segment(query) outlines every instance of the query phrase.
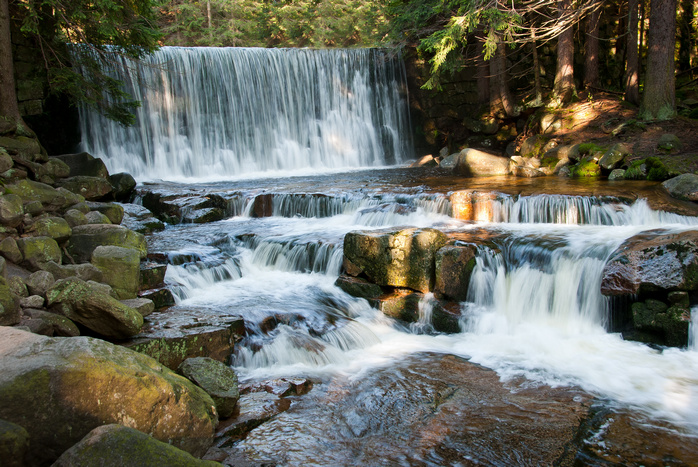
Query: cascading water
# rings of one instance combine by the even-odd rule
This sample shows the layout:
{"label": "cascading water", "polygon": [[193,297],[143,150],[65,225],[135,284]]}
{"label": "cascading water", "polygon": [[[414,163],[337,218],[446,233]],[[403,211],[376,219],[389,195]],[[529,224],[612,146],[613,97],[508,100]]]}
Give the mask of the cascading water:
{"label": "cascading water", "polygon": [[397,164],[411,157],[411,148],[404,69],[401,60],[391,52],[375,49],[329,50],[232,48],[190,48],[164,47],[140,63],[120,62],[107,72],[124,83],[124,89],[143,105],[136,111],[137,123],[132,127],[126,128],[87,108],[81,108],[82,145],[84,150],[104,160],[111,172],[126,171],[138,179],[229,179],[256,173],[280,173],[285,176],[290,171],[320,171]]}

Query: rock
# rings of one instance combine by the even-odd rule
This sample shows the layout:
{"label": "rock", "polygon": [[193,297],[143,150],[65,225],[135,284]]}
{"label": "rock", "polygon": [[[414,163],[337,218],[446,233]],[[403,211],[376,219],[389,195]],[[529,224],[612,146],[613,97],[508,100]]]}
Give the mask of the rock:
{"label": "rock", "polygon": [[121,303],[111,296],[95,292],[86,282],[76,278],[60,279],[54,285],[46,294],[48,308],[78,323],[107,338],[124,339],[137,334],[143,326],[143,317],[135,310]]}
{"label": "rock", "polygon": [[563,125],[563,119],[553,114],[544,114],[541,118],[540,123],[541,131],[546,134],[551,134],[556,132],[562,129]]}
{"label": "rock", "polygon": [[12,276],[6,279],[7,284],[10,289],[11,293],[15,295],[20,298],[25,297],[29,295],[27,287],[23,279],[19,276]]}
{"label": "rock", "polygon": [[118,424],[111,424],[95,428],[79,442],[62,454],[52,466],[57,467],[93,467],[98,465],[102,467],[112,467],[135,466],[207,467],[221,466],[221,464],[212,461],[197,459],[190,454],[169,444],[162,442],[135,429]]}
{"label": "rock", "polygon": [[[94,281],[86,281],[87,283],[94,293],[99,294],[107,295],[118,299],[111,286],[105,283],[98,282]],[[128,306],[125,302],[124,304]]]}
{"label": "rock", "polygon": [[338,279],[336,280],[335,285],[350,295],[359,298],[374,299],[384,294],[383,289],[379,286],[368,281],[362,278],[344,275],[340,275]]}
{"label": "rock", "polygon": [[127,201],[133,193],[137,184],[133,176],[127,173],[118,173],[110,176],[108,179],[113,189],[113,196],[116,201]]}
{"label": "rock", "polygon": [[79,336],[80,332],[77,326],[69,319],[63,316],[38,309],[29,308],[24,310],[24,315],[20,323],[21,325],[26,326],[34,333],[52,337],[72,337]]}
{"label": "rock", "polygon": [[164,281],[167,268],[167,264],[161,264],[150,262],[142,263],[141,262],[139,280],[140,280],[139,291],[157,288],[164,286]]}
{"label": "rock", "polygon": [[575,177],[594,177],[599,176],[601,171],[599,166],[597,162],[592,159],[585,159],[587,158],[581,160],[573,166],[570,166],[570,176]]}
{"label": "rock", "polygon": [[95,281],[99,282],[103,280],[103,274],[94,265],[87,263],[72,265],[60,265],[54,262],[49,262],[43,265],[43,270],[50,272],[57,279],[65,279],[71,277],[76,277],[85,281]]}
{"label": "rock", "polygon": [[610,296],[649,293],[656,291],[698,290],[698,231],[688,231],[677,233],[667,233],[661,230],[643,232],[628,239],[611,255],[604,268],[601,289],[602,294]]}
{"label": "rock", "polygon": [[9,261],[13,263],[18,264],[22,262],[23,258],[22,254],[17,244],[16,240],[12,237],[7,237],[0,242],[0,254]]}
{"label": "rock", "polygon": [[227,425],[218,435],[230,439],[235,440],[243,438],[247,433],[278,415],[288,410],[291,406],[291,401],[275,394],[264,391],[258,391],[241,395],[238,401],[239,415],[233,418]]}
{"label": "rock", "polygon": [[154,304],[151,300],[143,298],[135,298],[133,299],[121,300],[122,303],[127,306],[134,309],[139,312],[144,318],[154,312],[155,307]]}
{"label": "rock", "polygon": [[[204,316],[201,310],[178,309],[165,313],[153,313],[148,317],[149,325],[143,333],[122,344],[135,351],[148,355],[169,368],[176,370],[182,362],[188,358],[197,357],[209,357],[227,364],[233,351],[234,342],[244,334],[244,322],[241,317],[233,316]],[[195,327],[191,325],[197,323]]]}
{"label": "rock", "polygon": [[44,306],[45,300],[42,296],[36,295],[31,295],[27,297],[20,298],[19,302],[20,308],[28,308],[39,309]]}
{"label": "rock", "polygon": [[0,195],[0,224],[12,228],[16,227],[21,223],[24,216],[24,210],[22,198],[17,195],[11,194]]}
{"label": "rock", "polygon": [[92,211],[97,211],[105,215],[108,219],[110,223],[115,224],[121,224],[123,219],[125,210],[121,204],[115,203],[91,202],[86,203]]}
{"label": "rock", "polygon": [[632,305],[633,323],[636,329],[642,332],[646,332],[657,335],[658,339],[654,342],[664,345],[679,347],[687,346],[688,340],[688,334],[689,326],[691,321],[690,312],[687,307],[675,306],[669,307],[661,301],[649,299],[644,302],[637,302]]}
{"label": "rock", "polygon": [[346,235],[344,241],[344,253],[347,259],[365,273],[370,280],[379,285],[398,287],[405,287],[424,292],[429,292],[433,288],[434,274],[434,258],[436,251],[446,244],[447,239],[445,234],[435,229],[422,229],[411,228],[402,230],[387,229],[374,231],[351,232]]}
{"label": "rock", "polygon": [[17,239],[17,244],[23,258],[22,265],[33,271],[43,269],[43,265],[51,261],[60,263],[62,258],[62,252],[57,242],[53,238],[47,237],[29,237]]}
{"label": "rock", "polygon": [[178,367],[177,372],[190,380],[203,389],[210,395],[214,402],[220,418],[228,418],[233,415],[234,409],[239,397],[238,381],[237,376],[233,370],[228,366],[220,362],[207,357],[186,358]]}
{"label": "rock", "polygon": [[[202,213],[209,212],[217,212],[208,210],[206,208],[217,208],[223,213],[227,208],[227,201],[219,195],[211,193],[194,193],[187,195],[183,195],[180,193],[161,193],[148,191],[144,193],[142,197],[143,206],[150,210],[161,220],[166,222],[175,224],[181,222],[185,215],[192,212],[203,210]],[[255,200],[252,216],[261,217],[257,204],[257,200],[261,196],[268,201],[267,207],[271,211],[273,194],[258,195]],[[266,215],[271,215],[270,212]]]}
{"label": "rock", "polygon": [[64,218],[68,224],[71,228],[76,226],[88,224],[89,222],[85,214],[75,209],[70,209],[64,214]]}
{"label": "rock", "polygon": [[449,155],[442,160],[438,165],[442,168],[451,169],[455,168],[458,158],[460,153],[455,153],[450,155]]}
{"label": "rock", "polygon": [[24,210],[25,214],[29,214],[32,216],[39,216],[44,213],[44,209],[42,204],[37,201],[30,201],[24,205]]}
{"label": "rock", "polygon": [[59,187],[55,190],[63,195],[66,201],[64,207],[76,205],[80,203],[85,203],[85,198],[78,194],[68,190],[62,187]]}
{"label": "rock", "polygon": [[68,239],[72,233],[72,229],[66,220],[60,217],[44,217],[46,218],[37,219],[27,231],[33,235],[52,238],[60,243]]}
{"label": "rock", "polygon": [[656,148],[666,153],[670,153],[678,151],[682,149],[683,145],[680,139],[676,135],[672,134],[663,134],[659,139]]}
{"label": "rock", "polygon": [[22,198],[25,204],[31,201],[38,201],[43,205],[45,210],[50,212],[58,210],[66,205],[66,196],[58,190],[46,184],[30,180],[20,180],[5,187],[7,193],[14,194]]}
{"label": "rock", "polygon": [[62,338],[49,338],[9,328],[0,328],[0,404],[0,418],[16,423],[20,421],[30,436],[30,465],[48,465],[93,429],[105,423],[119,423],[145,432],[158,439],[197,455],[202,455],[211,443],[217,421],[213,401],[203,390],[148,357],[101,340],[84,337]]}
{"label": "rock", "polygon": [[453,172],[459,175],[468,177],[477,176],[484,176],[505,175],[509,173],[509,159],[504,157],[498,156],[474,149],[469,148],[461,151]]}
{"label": "rock", "polygon": [[112,224],[112,223],[107,216],[99,212],[95,211],[91,211],[85,215],[85,219],[86,219],[88,224]]}
{"label": "rock", "polygon": [[71,176],[73,177],[66,178],[58,182],[60,186],[74,193],[81,195],[87,200],[97,200],[103,198],[112,192],[112,186],[106,179],[98,177],[82,176]]}
{"label": "rock", "polygon": [[438,166],[437,158],[436,160],[433,155],[429,154],[421,157],[421,158],[409,165],[409,167],[413,168],[418,167],[433,167]]}
{"label": "rock", "polygon": [[[433,331],[448,333],[457,333],[461,332],[459,321],[460,317],[459,307],[453,311],[449,311],[442,303],[435,299],[431,298],[425,298],[424,294],[416,293],[404,293],[399,291],[382,297],[378,300],[378,309],[384,314],[393,318],[409,323],[420,324],[425,328],[420,330],[428,332]],[[419,323],[423,319],[421,315],[426,311],[424,307],[429,307],[429,321],[425,323]]]}
{"label": "rock", "polygon": [[191,211],[185,211],[181,220],[182,223],[208,223],[221,220],[225,218],[225,213],[222,209],[215,207],[208,207],[199,209]]}
{"label": "rock", "polygon": [[31,274],[25,281],[29,294],[36,295],[45,296],[46,293],[55,282],[55,278],[50,272],[44,271],[38,271]]}
{"label": "rock", "polygon": [[86,215],[87,213],[91,212],[91,210],[87,202],[83,199],[82,202],[75,203],[74,205],[71,205],[71,209],[74,209]]}
{"label": "rock", "polygon": [[437,251],[435,258],[435,283],[434,290],[436,294],[458,301],[464,301],[467,297],[471,274],[475,266],[477,250],[476,246],[471,244],[464,246],[446,246]]}
{"label": "rock", "polygon": [[545,154],[543,149],[550,139],[551,138],[541,135],[534,135],[524,140],[520,147],[519,154],[523,157],[537,157]]}
{"label": "rock", "polygon": [[175,301],[171,291],[166,287],[159,287],[161,288],[149,289],[140,291],[138,294],[139,297],[151,300],[157,310],[175,305]]}
{"label": "rock", "polygon": [[608,179],[609,181],[624,180],[625,178],[625,170],[623,169],[615,169],[610,172]]}
{"label": "rock", "polygon": [[21,312],[19,306],[19,301],[17,297],[13,295],[5,277],[0,277],[0,326],[11,326],[19,323],[21,316]]}
{"label": "rock", "polygon": [[147,254],[147,247],[144,235],[132,231],[120,225],[101,224],[76,226],[73,230],[73,234],[67,244],[67,251],[75,261],[80,263],[89,262],[96,247],[110,245],[136,249],[139,253],[141,258],[145,258]]}
{"label": "rock", "polygon": [[513,174],[519,177],[528,178],[533,178],[547,175],[544,172],[535,168],[526,166],[522,167],[517,165],[513,171]]}
{"label": "rock", "polygon": [[14,162],[5,149],[0,147],[0,173],[5,172],[13,167]]}
{"label": "rock", "polygon": [[34,161],[37,155],[41,155],[43,149],[37,139],[25,136],[11,137],[4,137],[0,137],[0,147],[4,147],[10,155],[14,154],[28,161]]}
{"label": "rock", "polygon": [[662,185],[664,188],[672,197],[683,200],[698,202],[698,175],[690,173],[686,173],[670,179],[663,182]]}
{"label": "rock", "polygon": [[21,467],[28,465],[26,461],[26,457],[29,450],[29,433],[21,426],[4,420],[0,420],[0,464],[6,467]]}
{"label": "rock", "polygon": [[60,178],[65,178],[70,176],[70,167],[63,161],[55,157],[51,157],[43,166],[45,173],[55,179]]}
{"label": "rock", "polygon": [[125,212],[124,217],[121,224],[131,230],[144,234],[150,233],[156,231],[162,230],[166,227],[163,222],[156,218],[152,212],[146,208],[142,206],[134,204],[121,204]]}
{"label": "rock", "polygon": [[631,154],[632,152],[631,148],[626,143],[616,143],[608,150],[604,154],[601,158],[598,163],[601,168],[605,170],[612,170],[619,167],[626,156]]}
{"label": "rock", "polygon": [[98,158],[95,158],[87,153],[83,152],[81,153],[55,156],[55,158],[65,163],[70,169],[69,176],[86,176],[97,177],[105,179],[109,177],[108,169],[102,160]]}

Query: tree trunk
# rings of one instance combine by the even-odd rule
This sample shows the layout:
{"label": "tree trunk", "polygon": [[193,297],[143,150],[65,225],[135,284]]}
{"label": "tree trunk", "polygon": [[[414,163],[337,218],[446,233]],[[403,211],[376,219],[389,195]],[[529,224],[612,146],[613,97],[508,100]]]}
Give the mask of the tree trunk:
{"label": "tree trunk", "polygon": [[540,66],[538,54],[538,50],[536,38],[535,33],[535,28],[532,28],[531,31],[532,46],[532,50],[534,73],[534,90],[535,94],[534,105],[538,106],[542,105],[542,90],[541,81]]}
{"label": "tree trunk", "polygon": [[626,101],[637,106],[640,102],[639,95],[639,60],[638,37],[638,0],[629,0],[628,5],[629,12],[628,13],[627,51],[625,82],[625,97]]}
{"label": "tree trunk", "polygon": [[482,42],[478,40],[478,48],[479,50],[475,58],[476,62],[476,75],[478,94],[478,104],[487,104],[490,100],[490,83],[489,74],[490,76],[489,64],[484,59],[484,53],[482,50]]}
{"label": "tree trunk", "polygon": [[0,0],[0,130],[4,133],[14,132],[18,123],[22,121],[19,111],[15,84],[10,29],[9,0]]}
{"label": "tree trunk", "polygon": [[662,120],[671,118],[676,115],[675,95],[675,82],[674,51],[676,28],[676,0],[651,0],[650,7],[650,25],[648,29],[648,52],[643,99],[639,114],[642,119],[649,120]]}
{"label": "tree trunk", "polygon": [[587,17],[586,28],[584,79],[583,83],[586,90],[589,91],[593,88],[599,88],[599,30],[600,32],[599,22],[601,10],[597,8]]}
{"label": "tree trunk", "polygon": [[510,92],[508,84],[508,79],[506,71],[506,47],[504,43],[498,42],[495,54],[490,60],[490,76],[489,80],[490,86],[490,108],[492,113],[503,113],[505,117],[516,116],[516,111],[513,99]]}
{"label": "tree trunk", "polygon": [[695,29],[693,23],[695,17],[694,0],[681,0],[682,15],[680,15],[679,32],[678,71],[686,71],[691,69],[691,53],[695,40]]}
{"label": "tree trunk", "polygon": [[[573,33],[571,25],[563,31],[558,37],[557,54],[557,63],[556,74],[554,84],[554,99],[562,103],[569,102],[574,94],[575,90],[573,75],[573,56],[574,52]],[[571,6],[571,0],[559,0],[558,5],[559,18],[564,18]]]}

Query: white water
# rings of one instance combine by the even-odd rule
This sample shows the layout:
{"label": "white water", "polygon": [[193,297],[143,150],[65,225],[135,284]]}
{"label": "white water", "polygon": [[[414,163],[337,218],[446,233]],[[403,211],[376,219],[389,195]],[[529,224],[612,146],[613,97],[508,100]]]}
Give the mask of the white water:
{"label": "white water", "polygon": [[[609,255],[627,238],[642,231],[657,228],[673,230],[696,229],[698,219],[653,212],[641,201],[629,206],[599,204],[599,209],[618,214],[609,225],[575,225],[528,223],[466,224],[444,215],[442,203],[400,197],[400,208],[384,206],[376,211],[374,201],[362,206],[355,198],[346,197],[346,210],[336,206],[335,214],[322,217],[272,217],[261,219],[235,217],[215,225],[186,227],[193,229],[213,229],[229,241],[217,243],[222,255],[235,258],[214,269],[233,264],[229,279],[216,279],[191,265],[168,267],[168,281],[179,284],[181,305],[238,309],[249,322],[261,322],[266,316],[276,316],[280,323],[272,332],[261,333],[238,347],[234,364],[242,379],[300,375],[319,376],[342,373],[354,378],[377,366],[386,365],[414,352],[429,351],[459,355],[498,371],[503,379],[524,376],[533,381],[554,385],[578,385],[596,395],[670,421],[698,434],[698,353],[694,343],[686,349],[657,349],[624,340],[620,335],[607,332],[609,302],[599,291],[602,269]],[[340,270],[342,235],[353,230],[405,225],[460,230],[485,227],[504,234],[495,252],[483,246],[471,283],[468,300],[462,304],[464,332],[453,335],[434,335],[429,322],[431,296],[426,296],[420,308],[420,321],[409,326],[393,321],[370,307],[365,300],[351,298],[333,285]],[[532,197],[524,203],[550,205],[550,197]],[[253,234],[253,240],[235,237],[243,233]],[[694,310],[693,340],[696,334]]]}
{"label": "white water", "polygon": [[111,173],[127,171],[140,181],[156,179],[193,181],[191,179],[221,180],[271,173],[286,176],[292,172],[321,171],[396,164],[411,157],[411,146],[402,61],[388,52],[376,49],[334,50],[164,47],[141,63],[119,62],[108,72],[123,82],[125,91],[141,102],[135,126],[126,128],[87,108],[81,108],[82,148],[105,161]]}

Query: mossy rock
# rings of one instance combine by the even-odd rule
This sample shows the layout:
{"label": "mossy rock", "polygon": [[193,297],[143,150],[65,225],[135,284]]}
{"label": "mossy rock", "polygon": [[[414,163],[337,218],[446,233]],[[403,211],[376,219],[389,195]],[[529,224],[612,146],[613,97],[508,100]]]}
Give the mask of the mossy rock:
{"label": "mossy rock", "polygon": [[117,203],[91,202],[86,203],[92,211],[96,211],[101,213],[105,215],[112,224],[121,224],[124,216],[124,207]]}
{"label": "mossy rock", "polygon": [[223,363],[207,357],[196,357],[187,359],[178,367],[177,372],[190,380],[206,391],[212,398],[216,406],[220,417],[227,418],[233,415],[235,407],[239,397],[238,379],[236,373],[227,365]]}
{"label": "mossy rock", "polygon": [[141,259],[145,258],[147,254],[147,247],[144,235],[132,231],[120,225],[102,224],[87,224],[73,228],[73,232],[71,237],[67,244],[67,251],[76,262],[89,262],[95,248],[99,246],[111,245],[134,249],[138,251]]}
{"label": "mossy rock", "polygon": [[593,160],[584,159],[572,166],[570,166],[570,176],[575,177],[598,177],[601,173],[601,169],[597,162]]}
{"label": "mossy rock", "polygon": [[28,230],[33,235],[52,238],[60,243],[68,239],[72,234],[72,229],[65,219],[58,217],[44,217],[36,220]]}
{"label": "mossy rock", "polygon": [[7,227],[14,228],[21,224],[25,213],[22,198],[17,195],[11,194],[0,195],[0,224]]}
{"label": "mossy rock", "polygon": [[22,255],[23,259],[22,264],[29,269],[35,271],[43,268],[44,263],[53,262],[60,264],[62,259],[62,252],[57,242],[52,238],[44,236],[31,237],[21,238],[17,240],[17,245]]}
{"label": "mossy rock", "polygon": [[6,193],[14,194],[22,198],[23,203],[26,204],[32,201],[37,201],[41,203],[47,211],[54,211],[66,206],[67,200],[66,196],[60,191],[46,184],[30,180],[25,179],[16,182],[5,187]]}
{"label": "mossy rock", "polygon": [[681,140],[676,135],[672,134],[663,134],[659,139],[657,143],[657,149],[663,152],[668,153],[672,153],[680,151],[683,147]]}
{"label": "mossy rock", "polygon": [[79,176],[73,176],[62,180],[59,182],[60,186],[74,193],[81,195],[87,200],[97,200],[103,198],[112,192],[113,189],[109,181],[101,177]]}
{"label": "mossy rock", "polygon": [[335,285],[350,295],[359,298],[374,299],[384,294],[383,289],[378,285],[370,282],[362,278],[345,275],[342,275],[336,280]]}
{"label": "mossy rock", "polygon": [[139,289],[140,259],[140,254],[138,250],[110,245],[99,246],[93,251],[91,262],[96,268],[102,272],[105,282],[110,285],[116,294],[117,298],[122,300],[135,298]]}
{"label": "mossy rock", "polygon": [[649,299],[644,302],[637,302],[632,305],[633,319],[633,323],[636,329],[642,332],[655,335],[654,341],[666,346],[682,347],[687,345],[688,341],[688,332],[691,319],[688,307],[676,305],[670,307],[659,300]]}
{"label": "mossy rock", "polygon": [[0,420],[0,464],[6,467],[22,467],[27,465],[26,458],[29,448],[29,435],[27,431],[19,425],[4,420]]}
{"label": "mossy rock", "polygon": [[435,258],[435,284],[434,291],[439,294],[453,300],[462,301],[466,299],[471,274],[475,266],[476,261],[475,257],[477,250],[474,245],[469,245],[465,246],[446,246],[437,251]]}

